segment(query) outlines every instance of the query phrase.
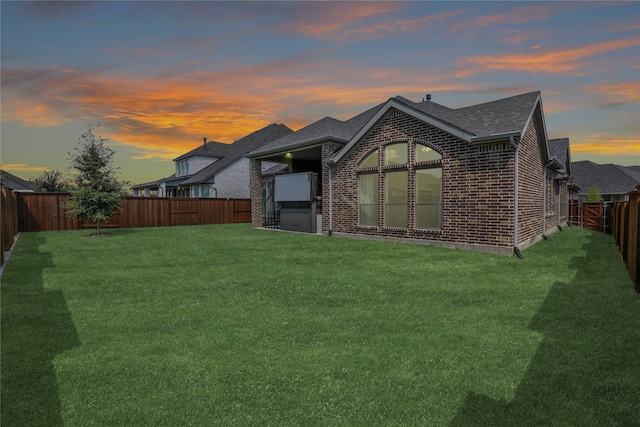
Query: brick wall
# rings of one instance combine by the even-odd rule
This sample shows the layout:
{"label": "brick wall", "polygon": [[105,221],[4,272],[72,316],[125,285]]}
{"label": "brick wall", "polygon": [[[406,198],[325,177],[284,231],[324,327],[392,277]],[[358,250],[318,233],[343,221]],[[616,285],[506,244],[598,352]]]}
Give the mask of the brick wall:
{"label": "brick wall", "polygon": [[[327,164],[315,162],[313,170],[317,169],[322,186],[323,208],[322,229],[326,232],[331,228],[333,233],[369,238],[396,239],[469,249],[477,249],[506,254],[512,254],[514,235],[514,193],[515,151],[508,139],[483,145],[474,145],[398,110],[390,109],[332,169],[332,199],[329,203],[329,172]],[[541,237],[545,215],[548,229],[557,226],[558,196],[560,200],[561,223],[567,219],[566,182],[555,183],[551,172],[547,182],[547,213],[543,212],[543,158],[536,121],[532,119],[521,140],[517,139],[519,156],[518,245],[524,248]],[[414,148],[417,144],[427,146],[442,154],[442,227],[435,229],[420,229],[415,226],[415,170],[422,166],[413,164]],[[390,167],[384,165],[384,146],[398,142],[407,142],[409,149],[409,163],[398,167],[408,171],[408,227],[386,227],[384,214],[385,192],[385,173]],[[379,153],[378,166],[366,171],[378,175],[379,226],[359,226],[358,185],[358,166],[363,159],[377,149]],[[261,187],[260,160],[252,160],[252,220],[254,227],[261,227]],[[322,158],[328,158],[340,145],[326,142],[322,148]],[[309,165],[293,164],[293,172],[311,170]],[[332,226],[329,223],[329,207],[331,203]]]}
{"label": "brick wall", "polygon": [[[518,245],[529,242],[542,235],[543,209],[543,166],[542,150],[538,136],[538,131],[535,120],[531,120],[519,144],[519,181],[518,222]],[[547,202],[553,204],[553,199]]]}

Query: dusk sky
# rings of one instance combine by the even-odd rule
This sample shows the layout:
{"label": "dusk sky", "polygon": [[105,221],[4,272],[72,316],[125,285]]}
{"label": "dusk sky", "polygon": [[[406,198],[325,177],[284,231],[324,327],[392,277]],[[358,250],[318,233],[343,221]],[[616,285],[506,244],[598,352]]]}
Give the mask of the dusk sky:
{"label": "dusk sky", "polygon": [[99,122],[124,179],[138,184],[168,176],[174,172],[172,159],[202,144],[202,137],[227,144],[271,123],[283,123],[295,130],[327,116],[345,120],[398,94],[417,102],[430,92],[433,101],[454,109],[540,89],[549,138],[570,137],[572,159],[626,165],[640,165],[640,2],[258,2],[122,2],[1,2],[1,168],[26,179],[36,177],[45,169],[57,169],[70,176],[68,153],[76,146],[80,133]]}

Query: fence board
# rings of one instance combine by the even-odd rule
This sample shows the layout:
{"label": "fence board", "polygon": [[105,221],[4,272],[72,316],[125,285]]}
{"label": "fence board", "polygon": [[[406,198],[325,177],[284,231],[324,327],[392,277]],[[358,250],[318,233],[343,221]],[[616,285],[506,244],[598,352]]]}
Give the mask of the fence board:
{"label": "fence board", "polygon": [[0,265],[4,265],[4,252],[10,249],[14,242],[15,236],[18,232],[18,216],[17,197],[12,191],[2,187],[0,198],[0,213],[1,217],[0,222]]}

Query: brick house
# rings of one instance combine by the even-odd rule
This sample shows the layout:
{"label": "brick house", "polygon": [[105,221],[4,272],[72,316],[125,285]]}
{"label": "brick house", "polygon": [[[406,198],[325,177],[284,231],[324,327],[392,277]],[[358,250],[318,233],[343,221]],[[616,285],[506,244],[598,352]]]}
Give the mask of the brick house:
{"label": "brick house", "polygon": [[[226,144],[212,141],[207,142],[205,138],[202,145],[174,159],[175,173],[168,177],[152,182],[139,184],[132,187],[134,197],[184,197],[207,198],[243,198],[248,199],[250,195],[249,168],[249,160],[244,156],[249,152],[284,136],[293,131],[283,124],[271,124],[230,144]],[[268,168],[269,164],[265,163],[263,167]]]}
{"label": "brick house", "polygon": [[593,188],[597,189],[600,194],[603,201],[610,202],[624,201],[629,199],[628,193],[634,191],[640,184],[640,167],[628,167],[612,164],[599,164],[589,161],[572,162],[573,172],[573,180],[579,186],[578,191],[572,193],[572,199],[585,201],[588,193]]}
{"label": "brick house", "polygon": [[511,255],[534,243],[567,223],[568,186],[571,176],[568,139],[548,141],[540,92],[532,92],[477,105],[454,109],[432,102],[429,95],[420,103],[397,96],[344,122],[328,117],[251,152],[252,217],[253,227],[264,227],[262,191],[262,161],[288,164],[290,173],[309,171],[317,173],[322,204],[321,230],[326,234],[437,245]]}

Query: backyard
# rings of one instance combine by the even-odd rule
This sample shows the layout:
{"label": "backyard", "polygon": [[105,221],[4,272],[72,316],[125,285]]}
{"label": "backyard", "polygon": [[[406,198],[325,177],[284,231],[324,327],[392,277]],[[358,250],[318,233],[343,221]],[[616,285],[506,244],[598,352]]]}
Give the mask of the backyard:
{"label": "backyard", "polygon": [[527,425],[632,426],[640,419],[640,302],[611,236],[569,226],[524,251],[524,259],[446,249],[251,229],[247,224],[113,230],[110,238],[87,238],[88,231],[22,233],[1,277],[1,404],[2,426],[192,426],[233,425],[252,426],[319,425],[523,426]]}

